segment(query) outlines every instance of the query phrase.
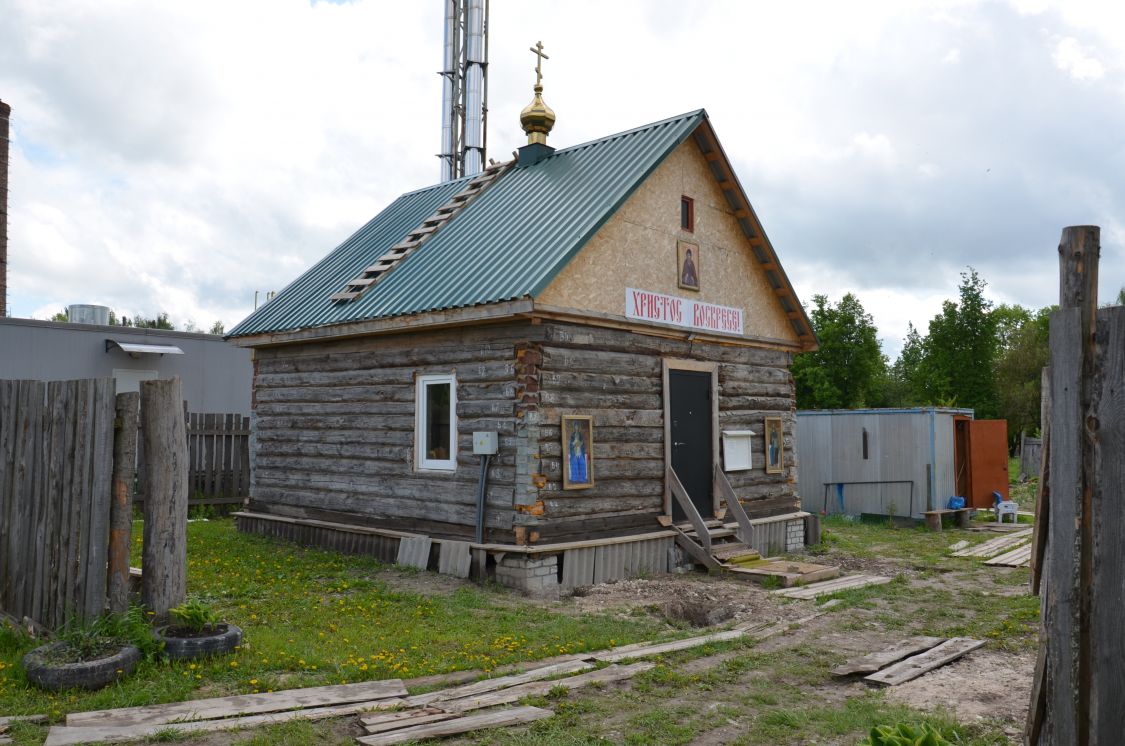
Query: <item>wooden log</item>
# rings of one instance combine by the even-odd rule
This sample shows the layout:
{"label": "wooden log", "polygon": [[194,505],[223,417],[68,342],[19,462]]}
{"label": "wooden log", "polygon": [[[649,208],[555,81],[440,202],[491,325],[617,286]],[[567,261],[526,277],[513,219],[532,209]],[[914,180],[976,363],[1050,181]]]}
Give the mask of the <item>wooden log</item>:
{"label": "wooden log", "polygon": [[1089,589],[1090,659],[1090,745],[1105,746],[1120,742],[1125,731],[1125,709],[1121,706],[1125,685],[1125,637],[1121,633],[1121,621],[1125,614],[1125,588],[1121,582],[1125,568],[1125,488],[1125,325],[1125,306],[1112,306],[1097,313],[1094,371],[1087,428],[1092,444],[1088,488],[1092,512],[1091,581]]}
{"label": "wooden log", "polygon": [[135,478],[137,440],[140,397],[138,392],[116,394],[116,417],[113,452],[113,499],[110,518],[110,540],[108,570],[108,598],[110,611],[117,613],[126,611],[128,606],[132,513],[132,491]]}
{"label": "wooden log", "polygon": [[143,566],[144,576],[142,597],[143,605],[159,619],[166,617],[168,610],[184,601],[186,593],[186,538],[188,495],[186,431],[182,406],[182,384],[178,376],[171,379],[141,382],[140,392],[148,491],[144,507]]}

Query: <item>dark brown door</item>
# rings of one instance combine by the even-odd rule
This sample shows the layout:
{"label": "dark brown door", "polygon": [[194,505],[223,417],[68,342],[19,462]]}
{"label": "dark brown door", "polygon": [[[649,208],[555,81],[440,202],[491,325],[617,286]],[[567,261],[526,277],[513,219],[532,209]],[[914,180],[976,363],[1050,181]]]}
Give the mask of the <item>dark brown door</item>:
{"label": "dark brown door", "polygon": [[[713,517],[712,470],[711,372],[669,370],[671,464],[693,503],[703,518]],[[674,497],[672,501],[673,520],[682,521],[687,519]]]}
{"label": "dark brown door", "polygon": [[991,508],[994,503],[993,492],[999,492],[1005,501],[1009,495],[1009,479],[1007,437],[1007,420],[973,420],[968,422],[969,430],[969,473],[971,482],[969,503],[970,507],[984,509]]}

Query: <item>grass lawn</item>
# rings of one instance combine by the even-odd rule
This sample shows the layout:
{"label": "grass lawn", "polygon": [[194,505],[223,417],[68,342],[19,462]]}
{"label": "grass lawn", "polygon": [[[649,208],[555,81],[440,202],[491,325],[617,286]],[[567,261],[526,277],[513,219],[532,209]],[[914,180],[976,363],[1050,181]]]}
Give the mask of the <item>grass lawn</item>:
{"label": "grass lawn", "polygon": [[[1040,600],[1026,595],[1027,569],[986,567],[977,561],[946,556],[949,544],[964,538],[976,543],[992,536],[953,530],[939,533],[831,518],[824,520],[824,543],[810,549],[805,559],[842,565],[846,572],[876,572],[896,577],[890,584],[839,593],[818,618],[789,633],[757,643],[745,640],[710,645],[659,657],[657,667],[626,684],[556,693],[527,702],[552,708],[556,716],[526,727],[471,734],[449,744],[630,744],[856,744],[874,724],[930,723],[955,743],[988,746],[1012,743],[1013,723],[986,715],[959,722],[949,710],[921,710],[923,702],[897,700],[891,692],[831,677],[831,668],[859,652],[911,634],[965,635],[987,640],[974,670],[992,671],[987,666],[1033,660]],[[670,632],[669,620],[646,598],[618,606],[598,606],[597,613],[581,613],[577,598],[544,605],[501,590],[390,568],[368,559],[300,548],[290,544],[236,534],[230,520],[218,520],[189,526],[189,592],[213,603],[227,619],[246,629],[246,645],[235,655],[200,664],[146,663],[128,680],[97,693],[48,695],[28,687],[17,661],[32,643],[9,633],[0,637],[0,714],[44,712],[58,720],[65,712],[286,688],[477,669],[658,638]],[[355,743],[355,717],[315,723],[298,722],[249,732],[178,739],[190,746]],[[735,593],[752,605],[754,619],[794,618],[814,611],[813,602],[776,599],[749,585],[697,575],[692,578],[650,579],[634,585],[705,589],[710,594]],[[46,729],[27,725],[12,728],[18,744],[41,744]],[[935,699],[953,704],[962,694],[953,686]]]}
{"label": "grass lawn", "polygon": [[[0,632],[0,715],[44,713],[57,720],[69,712],[396,677],[407,678],[467,669],[491,670],[495,666],[650,639],[667,626],[652,618],[619,619],[606,616],[576,616],[549,610],[501,590],[459,584],[448,593],[426,595],[409,589],[412,573],[390,568],[370,558],[300,548],[296,545],[236,533],[232,519],[189,523],[188,593],[213,604],[225,620],[243,627],[246,642],[236,654],[198,663],[143,662],[132,677],[98,692],[45,693],[27,683],[19,660],[35,643],[6,629]],[[133,533],[139,547],[139,525]]]}

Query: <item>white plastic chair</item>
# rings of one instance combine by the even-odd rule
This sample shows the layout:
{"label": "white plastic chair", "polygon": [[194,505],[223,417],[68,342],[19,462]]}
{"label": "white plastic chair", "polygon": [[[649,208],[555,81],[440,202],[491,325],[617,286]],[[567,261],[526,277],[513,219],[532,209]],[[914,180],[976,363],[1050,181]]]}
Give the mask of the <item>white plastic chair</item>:
{"label": "white plastic chair", "polygon": [[1011,515],[1013,523],[1018,523],[1018,503],[1007,500],[996,503],[995,508],[996,520],[1003,524],[1005,515]]}

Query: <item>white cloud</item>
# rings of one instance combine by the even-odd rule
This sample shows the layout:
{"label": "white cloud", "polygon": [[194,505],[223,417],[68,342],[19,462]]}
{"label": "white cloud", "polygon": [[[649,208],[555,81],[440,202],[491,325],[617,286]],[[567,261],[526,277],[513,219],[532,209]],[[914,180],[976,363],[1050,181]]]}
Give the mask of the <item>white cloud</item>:
{"label": "white cloud", "polygon": [[960,63],[961,57],[961,49],[953,48],[948,51],[942,58],[942,62],[946,64],[956,64]]}
{"label": "white cloud", "polygon": [[1053,54],[1053,58],[1058,68],[1066,72],[1075,79],[1081,81],[1090,81],[1097,80],[1103,77],[1105,73],[1105,67],[1099,60],[1088,54],[1075,38],[1068,37],[1061,40],[1056,44]]}

